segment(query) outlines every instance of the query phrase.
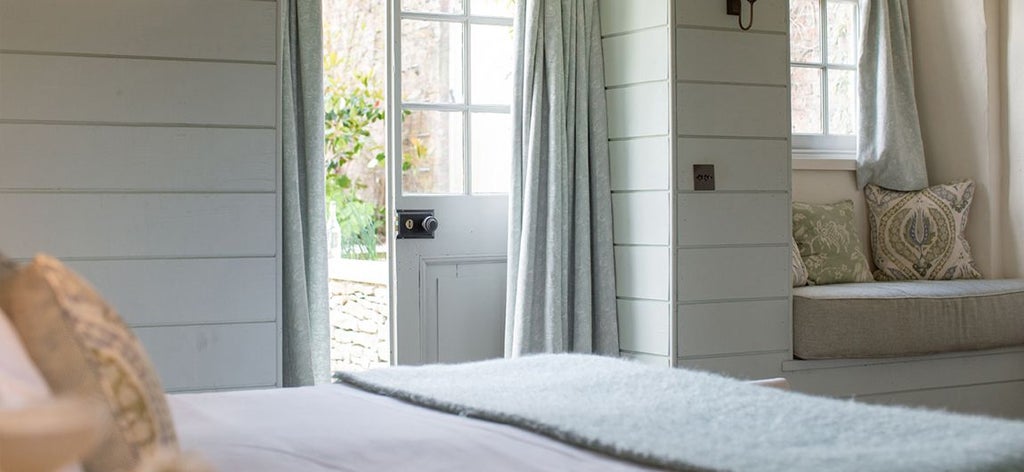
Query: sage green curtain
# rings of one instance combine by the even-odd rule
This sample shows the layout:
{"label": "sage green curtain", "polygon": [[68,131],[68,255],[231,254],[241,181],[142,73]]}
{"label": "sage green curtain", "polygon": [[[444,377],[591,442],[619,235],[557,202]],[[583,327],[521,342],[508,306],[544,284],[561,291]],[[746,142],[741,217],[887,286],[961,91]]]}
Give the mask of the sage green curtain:
{"label": "sage green curtain", "polygon": [[907,0],[862,0],[861,5],[861,53],[858,66],[859,122],[857,182],[860,189],[869,183],[894,190],[909,191],[922,189],[928,186],[923,143],[914,88],[913,61],[910,22]]}
{"label": "sage green curtain", "polygon": [[598,0],[518,0],[515,35],[517,48],[512,111],[514,130],[509,235],[506,322],[506,356],[545,352],[582,352],[618,356],[618,332],[616,308],[606,109]]}
{"label": "sage green curtain", "polygon": [[322,67],[321,0],[282,0],[282,135],[283,301],[283,382],[286,387],[327,383],[330,377],[329,357],[330,339],[329,331],[325,199],[323,73]]}

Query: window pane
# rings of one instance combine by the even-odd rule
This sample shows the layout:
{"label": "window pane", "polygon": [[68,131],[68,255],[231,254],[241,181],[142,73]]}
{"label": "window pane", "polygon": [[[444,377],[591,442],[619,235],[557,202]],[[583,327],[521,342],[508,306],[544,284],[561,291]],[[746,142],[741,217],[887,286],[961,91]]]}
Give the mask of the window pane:
{"label": "window pane", "polygon": [[464,9],[464,0],[401,0],[401,11],[416,12],[453,13],[462,13]]}
{"label": "window pane", "polygon": [[829,134],[838,135],[856,135],[857,129],[856,89],[855,71],[829,69],[829,79],[828,95],[829,107]]}
{"label": "window pane", "polygon": [[791,62],[819,63],[821,59],[821,46],[820,7],[819,0],[790,0]]}
{"label": "window pane", "polygon": [[513,17],[515,8],[515,0],[471,0],[471,15],[478,16]]}
{"label": "window pane", "polygon": [[821,87],[822,73],[821,69],[805,67],[791,67],[791,74],[792,132],[802,134],[822,134],[822,92]]}
{"label": "window pane", "polygon": [[402,101],[407,102],[438,103],[464,103],[463,80],[463,25],[458,23],[410,20],[402,20],[402,50],[401,59]]}
{"label": "window pane", "polygon": [[511,103],[512,85],[511,81],[514,55],[513,32],[511,27],[499,26],[471,25],[471,102],[475,104],[498,104],[507,105]]}
{"label": "window pane", "polygon": [[410,111],[402,118],[402,189],[404,193],[450,194],[464,192],[463,181],[463,116],[461,112],[419,111]]}
{"label": "window pane", "polygon": [[471,117],[471,151],[472,161],[471,168],[473,193],[507,193],[509,188],[512,142],[511,116],[507,114],[493,113],[474,113]]}
{"label": "window pane", "polygon": [[852,65],[857,63],[857,23],[856,3],[848,1],[829,1],[827,5],[828,59],[830,63]]}

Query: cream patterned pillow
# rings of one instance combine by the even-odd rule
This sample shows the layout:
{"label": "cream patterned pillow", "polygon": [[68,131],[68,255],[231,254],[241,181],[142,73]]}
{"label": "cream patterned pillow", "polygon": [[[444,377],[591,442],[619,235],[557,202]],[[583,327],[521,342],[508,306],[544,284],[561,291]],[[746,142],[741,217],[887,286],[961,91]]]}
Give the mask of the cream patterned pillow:
{"label": "cream patterned pillow", "polygon": [[808,274],[807,269],[803,262],[795,239],[791,238],[791,269],[792,287],[798,287],[808,285]]}
{"label": "cream patterned pillow", "polygon": [[903,280],[926,279],[930,280],[977,279],[982,277],[971,254],[970,247],[964,235],[975,186],[971,180],[935,186],[914,192],[894,191],[871,185],[865,188],[871,234],[871,246],[879,280]]}
{"label": "cream patterned pillow", "polygon": [[72,395],[95,399],[107,407],[112,431],[83,463],[87,471],[126,472],[136,469],[142,460],[162,450],[178,450],[177,439],[163,390],[150,362],[135,335],[89,285],[55,259],[39,254],[32,263],[8,273],[0,279],[0,306],[8,315],[32,359],[55,395]]}
{"label": "cream patterned pillow", "polygon": [[810,285],[819,285],[852,282],[873,282],[867,259],[860,249],[860,241],[856,231],[852,200],[846,200],[833,204],[817,204],[793,202],[793,236],[808,273],[808,281]]}

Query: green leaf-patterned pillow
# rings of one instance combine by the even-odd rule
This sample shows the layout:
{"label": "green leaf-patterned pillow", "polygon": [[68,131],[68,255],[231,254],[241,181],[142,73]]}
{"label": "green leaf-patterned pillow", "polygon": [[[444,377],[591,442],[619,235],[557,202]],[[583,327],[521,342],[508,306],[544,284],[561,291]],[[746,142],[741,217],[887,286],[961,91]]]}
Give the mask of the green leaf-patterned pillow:
{"label": "green leaf-patterned pillow", "polygon": [[869,282],[873,281],[868,262],[862,251],[854,220],[853,203],[850,199],[832,204],[817,204],[793,202],[793,235],[808,273],[809,284],[814,285],[853,282]]}
{"label": "green leaf-patterned pillow", "polygon": [[868,208],[872,252],[877,269],[875,276],[880,280],[919,280],[982,279],[970,251],[970,247],[964,235],[975,186],[972,181],[966,180],[944,185],[933,186],[916,192],[894,191],[871,185],[864,188]]}

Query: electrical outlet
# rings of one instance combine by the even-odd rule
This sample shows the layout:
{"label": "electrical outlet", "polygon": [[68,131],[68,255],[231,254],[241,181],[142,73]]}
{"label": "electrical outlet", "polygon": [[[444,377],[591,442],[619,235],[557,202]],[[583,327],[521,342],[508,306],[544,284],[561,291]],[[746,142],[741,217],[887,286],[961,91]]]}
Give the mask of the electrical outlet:
{"label": "electrical outlet", "polygon": [[713,164],[693,164],[693,187],[695,191],[715,191],[715,169]]}

